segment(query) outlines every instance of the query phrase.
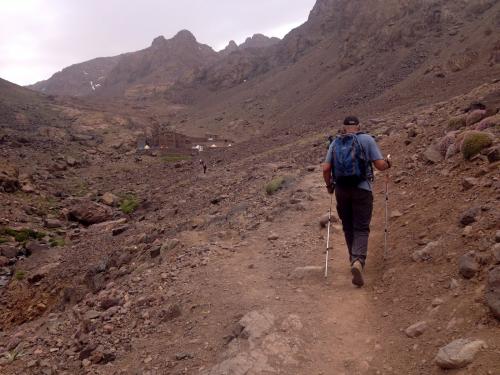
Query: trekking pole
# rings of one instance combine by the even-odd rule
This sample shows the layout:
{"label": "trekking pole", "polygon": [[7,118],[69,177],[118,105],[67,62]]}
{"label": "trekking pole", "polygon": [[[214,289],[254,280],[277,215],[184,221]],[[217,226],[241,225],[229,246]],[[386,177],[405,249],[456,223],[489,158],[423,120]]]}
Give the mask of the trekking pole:
{"label": "trekking pole", "polygon": [[389,193],[388,189],[389,187],[389,174],[387,171],[385,178],[385,223],[384,244],[384,250],[383,259],[385,263],[385,261],[387,257],[388,237],[388,213]]}
{"label": "trekking pole", "polygon": [[330,238],[331,215],[333,202],[333,193],[331,196],[331,201],[329,211],[328,221],[327,236],[326,254],[325,267],[325,278],[329,277],[328,276],[328,270],[329,252],[330,248],[329,244]]}

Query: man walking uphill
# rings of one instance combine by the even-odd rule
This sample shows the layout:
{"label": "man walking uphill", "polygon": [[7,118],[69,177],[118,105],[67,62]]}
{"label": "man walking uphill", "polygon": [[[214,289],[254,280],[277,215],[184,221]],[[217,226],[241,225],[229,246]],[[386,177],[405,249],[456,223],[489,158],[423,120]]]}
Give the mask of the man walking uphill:
{"label": "man walking uphill", "polygon": [[352,115],[344,119],[344,124],[341,134],[336,137],[330,145],[323,168],[323,175],[329,195],[335,193],[337,204],[337,211],[342,223],[351,263],[352,283],[359,287],[364,286],[363,273],[367,256],[368,240],[373,207],[372,183],[373,179],[373,164],[380,172],[391,167],[389,157],[384,159],[375,141],[370,135],[360,132],[359,120]]}

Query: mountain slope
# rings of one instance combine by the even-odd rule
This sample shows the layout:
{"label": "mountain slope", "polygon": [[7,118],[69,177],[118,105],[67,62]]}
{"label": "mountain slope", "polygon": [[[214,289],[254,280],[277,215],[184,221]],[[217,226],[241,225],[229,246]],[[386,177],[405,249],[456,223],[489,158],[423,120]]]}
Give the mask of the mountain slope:
{"label": "mountain slope", "polygon": [[69,96],[83,96],[93,94],[96,90],[100,90],[106,77],[118,63],[123,56],[99,58],[70,66],[55,74],[47,80],[38,82],[28,87],[34,90],[49,94]]}

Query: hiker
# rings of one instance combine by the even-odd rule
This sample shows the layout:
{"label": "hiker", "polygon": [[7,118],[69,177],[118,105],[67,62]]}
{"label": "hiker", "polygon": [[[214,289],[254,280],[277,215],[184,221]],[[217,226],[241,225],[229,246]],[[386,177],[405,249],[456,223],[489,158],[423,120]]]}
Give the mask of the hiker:
{"label": "hiker", "polygon": [[200,160],[200,165],[202,165],[204,175],[205,173],[206,175],[207,165],[205,162],[206,161]]}
{"label": "hiker", "polygon": [[338,214],[341,220],[350,258],[352,278],[352,283],[359,287],[364,285],[363,275],[367,254],[368,240],[373,207],[373,197],[372,192],[373,172],[372,163],[378,170],[383,171],[391,167],[390,158],[384,159],[374,139],[369,135],[361,132],[358,118],[354,116],[345,117],[343,129],[330,145],[323,168],[323,175],[329,195],[335,193]]}

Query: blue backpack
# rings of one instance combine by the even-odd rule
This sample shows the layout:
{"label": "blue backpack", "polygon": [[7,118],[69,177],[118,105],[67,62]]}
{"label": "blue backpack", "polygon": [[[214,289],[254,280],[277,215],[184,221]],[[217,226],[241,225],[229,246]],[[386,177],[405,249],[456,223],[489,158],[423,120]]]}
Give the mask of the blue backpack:
{"label": "blue backpack", "polygon": [[361,133],[347,134],[337,136],[333,141],[333,152],[332,175],[333,181],[336,185],[348,187],[354,187],[364,181],[373,181],[373,172],[371,162],[368,158],[364,149],[358,137]]}

